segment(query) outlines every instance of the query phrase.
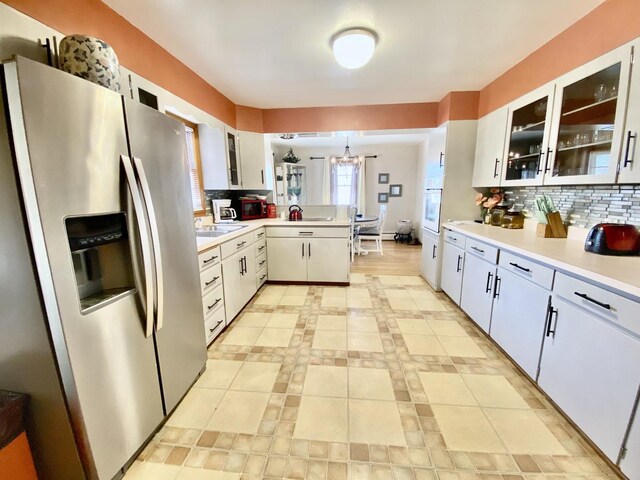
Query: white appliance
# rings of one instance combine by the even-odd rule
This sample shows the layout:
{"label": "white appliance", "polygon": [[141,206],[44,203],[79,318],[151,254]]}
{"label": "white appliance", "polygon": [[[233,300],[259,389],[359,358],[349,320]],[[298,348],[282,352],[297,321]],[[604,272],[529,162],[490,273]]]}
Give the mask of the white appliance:
{"label": "white appliance", "polygon": [[425,179],[425,189],[423,195],[423,210],[422,227],[436,233],[440,232],[441,214],[441,209],[443,189],[443,177],[435,177]]}
{"label": "white appliance", "polygon": [[225,199],[218,200],[212,200],[212,211],[213,215],[214,223],[234,223],[237,218],[237,214],[234,208],[230,208],[231,200]]}

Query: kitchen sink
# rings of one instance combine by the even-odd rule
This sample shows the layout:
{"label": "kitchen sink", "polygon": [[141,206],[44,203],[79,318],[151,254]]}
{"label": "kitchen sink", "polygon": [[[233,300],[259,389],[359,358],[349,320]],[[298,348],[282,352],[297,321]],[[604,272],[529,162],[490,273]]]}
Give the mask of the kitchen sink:
{"label": "kitchen sink", "polygon": [[332,221],[333,219],[333,217],[304,217],[303,216],[302,221],[315,221],[319,222],[324,221]]}
{"label": "kitchen sink", "polygon": [[196,236],[205,237],[217,237],[236,231],[240,230],[247,227],[247,225],[243,225],[219,224],[217,225],[206,225],[196,229]]}

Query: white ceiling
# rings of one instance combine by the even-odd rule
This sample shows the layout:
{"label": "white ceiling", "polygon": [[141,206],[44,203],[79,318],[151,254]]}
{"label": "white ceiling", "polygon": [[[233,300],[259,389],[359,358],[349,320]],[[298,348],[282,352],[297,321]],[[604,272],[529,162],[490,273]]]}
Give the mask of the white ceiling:
{"label": "white ceiling", "polygon": [[[252,0],[102,0],[236,103],[260,108],[347,105],[438,101],[450,91],[479,90],[601,3],[601,0]],[[358,70],[344,70],[334,61],[329,43],[330,38],[337,30],[353,26],[362,26],[374,29],[380,37],[372,62]]]}
{"label": "white ceiling", "polygon": [[409,130],[369,131],[349,132],[345,131],[328,133],[321,133],[316,137],[297,137],[289,140],[283,139],[277,134],[273,134],[271,143],[280,146],[296,148],[312,148],[317,147],[338,149],[343,152],[348,138],[349,146],[354,154],[361,153],[356,151],[358,147],[378,145],[417,145],[423,142],[428,138],[429,129],[411,129]]}

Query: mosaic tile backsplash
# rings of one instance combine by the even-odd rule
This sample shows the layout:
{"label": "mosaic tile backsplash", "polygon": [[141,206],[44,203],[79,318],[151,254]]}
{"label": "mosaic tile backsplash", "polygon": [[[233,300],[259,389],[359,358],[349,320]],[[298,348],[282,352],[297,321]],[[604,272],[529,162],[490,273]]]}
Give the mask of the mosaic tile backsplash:
{"label": "mosaic tile backsplash", "polygon": [[624,223],[630,223],[640,227],[640,185],[580,185],[576,186],[547,186],[506,188],[507,199],[526,210],[530,212],[535,211],[534,203],[536,196],[547,195],[552,198],[562,217],[568,224],[580,227],[587,228],[601,222]]}

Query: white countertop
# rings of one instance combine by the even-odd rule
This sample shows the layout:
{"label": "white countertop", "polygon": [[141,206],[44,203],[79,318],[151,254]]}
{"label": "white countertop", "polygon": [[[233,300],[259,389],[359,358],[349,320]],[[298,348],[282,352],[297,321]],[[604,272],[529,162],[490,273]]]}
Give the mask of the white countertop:
{"label": "white countertop", "polygon": [[218,245],[265,226],[306,227],[349,227],[351,222],[347,219],[342,220],[336,219],[328,221],[295,221],[290,221],[277,218],[266,218],[262,219],[239,222],[231,224],[222,224],[225,225],[247,225],[246,227],[223,235],[218,237],[196,237],[198,253],[201,253]]}
{"label": "white countertop", "polygon": [[583,277],[587,280],[617,291],[627,297],[640,301],[640,256],[624,257],[598,255],[584,251],[584,242],[571,239],[543,238],[536,236],[535,231],[526,229],[508,229],[470,222],[466,223],[444,223],[444,227],[498,247],[533,259],[548,265],[557,270]]}

